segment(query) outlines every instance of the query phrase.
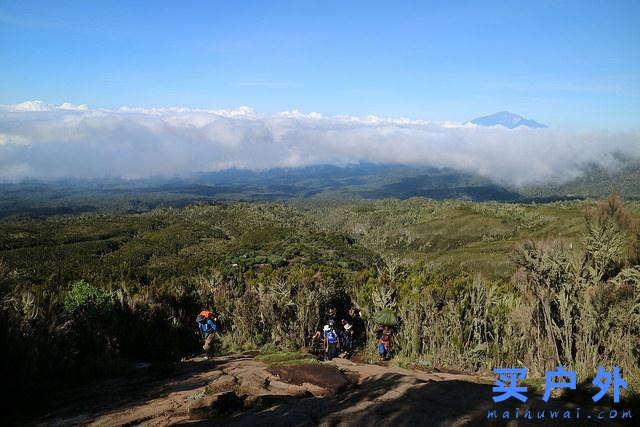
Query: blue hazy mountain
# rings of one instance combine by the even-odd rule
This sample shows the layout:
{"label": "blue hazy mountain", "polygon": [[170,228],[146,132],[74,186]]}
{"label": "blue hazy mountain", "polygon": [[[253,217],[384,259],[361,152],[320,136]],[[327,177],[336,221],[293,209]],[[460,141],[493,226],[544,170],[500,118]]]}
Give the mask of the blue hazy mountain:
{"label": "blue hazy mountain", "polygon": [[640,159],[620,159],[623,168],[614,172],[593,164],[585,166],[583,175],[567,182],[516,188],[499,184],[476,174],[444,168],[363,163],[343,166],[319,165],[295,168],[279,168],[261,171],[231,169],[223,171],[200,173],[182,177],[159,177],[130,180],[120,178],[86,179],[62,179],[55,181],[43,181],[31,180],[20,183],[0,183],[0,219],[13,215],[25,215],[36,218],[52,216],[105,211],[117,205],[122,212],[137,213],[160,207],[180,207],[196,203],[216,203],[221,200],[276,201],[314,199],[324,203],[342,200],[426,197],[433,199],[457,199],[477,201],[526,202],[543,202],[572,199],[605,197],[615,187],[624,198],[640,200]]}
{"label": "blue hazy mountain", "polygon": [[482,126],[491,126],[500,125],[512,129],[522,126],[533,128],[547,128],[547,126],[533,120],[527,119],[519,115],[506,111],[502,111],[490,115],[477,118],[470,121],[471,123]]}

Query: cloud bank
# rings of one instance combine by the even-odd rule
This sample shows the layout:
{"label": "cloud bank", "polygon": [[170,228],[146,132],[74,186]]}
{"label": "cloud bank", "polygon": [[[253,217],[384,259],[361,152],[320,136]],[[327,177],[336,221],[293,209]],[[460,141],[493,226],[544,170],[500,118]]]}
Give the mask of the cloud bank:
{"label": "cloud bank", "polygon": [[344,165],[361,162],[447,167],[479,174],[498,182],[518,185],[568,180],[579,175],[586,164],[595,164],[611,169],[619,167],[619,157],[640,158],[640,132],[614,133],[603,131],[574,131],[547,129],[488,127],[446,122],[440,123],[402,118],[336,116],[290,111],[263,115],[246,106],[233,110],[212,110],[181,108],[140,108],[122,107],[116,110],[98,109],[67,103],[55,106],[39,101],[26,102],[0,107],[0,181],[19,181],[26,178],[51,179],[70,177],[80,178],[170,176],[235,168],[259,170],[277,167],[297,167],[320,164]]}

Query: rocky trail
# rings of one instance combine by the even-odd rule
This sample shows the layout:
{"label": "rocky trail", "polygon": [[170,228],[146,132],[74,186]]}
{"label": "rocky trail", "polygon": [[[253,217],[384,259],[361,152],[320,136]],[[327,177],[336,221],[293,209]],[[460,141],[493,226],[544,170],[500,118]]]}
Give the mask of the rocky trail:
{"label": "rocky trail", "polygon": [[[517,407],[522,415],[526,409],[572,411],[574,418],[577,405],[558,399],[545,403],[537,396],[531,395],[526,405],[516,401],[493,404],[491,378],[447,373],[434,373],[358,363],[343,359],[315,364],[283,365],[263,363],[246,354],[209,359],[195,358],[183,361],[171,376],[160,378],[149,375],[105,381],[84,389],[75,390],[67,398],[59,397],[54,409],[36,421],[35,425],[98,425],[102,426],[217,425],[233,426],[266,425],[282,426],[291,425],[387,425],[392,426],[429,425],[557,425],[558,421],[513,419]],[[581,419],[561,420],[562,424],[585,425],[588,420],[595,425],[612,425],[586,419],[587,414],[597,413],[598,409],[584,406]],[[511,420],[487,419],[487,412],[495,408],[499,414],[506,410],[513,412]]]}

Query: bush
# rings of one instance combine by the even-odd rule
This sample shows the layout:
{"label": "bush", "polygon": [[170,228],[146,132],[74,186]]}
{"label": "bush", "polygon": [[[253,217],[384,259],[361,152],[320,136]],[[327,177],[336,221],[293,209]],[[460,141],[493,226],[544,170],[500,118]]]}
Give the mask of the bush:
{"label": "bush", "polygon": [[376,324],[383,326],[389,326],[393,327],[398,325],[398,321],[396,316],[394,312],[388,309],[384,309],[379,311],[374,314],[374,320]]}
{"label": "bush", "polygon": [[68,314],[74,314],[81,310],[107,313],[110,309],[112,305],[112,301],[110,293],[103,289],[92,285],[83,280],[80,280],[73,283],[64,296],[63,303],[65,310]]}

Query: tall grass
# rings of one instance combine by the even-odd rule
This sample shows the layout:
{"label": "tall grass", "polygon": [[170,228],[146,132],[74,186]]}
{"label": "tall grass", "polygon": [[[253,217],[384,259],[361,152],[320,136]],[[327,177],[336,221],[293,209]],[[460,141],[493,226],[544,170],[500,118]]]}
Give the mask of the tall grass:
{"label": "tall grass", "polygon": [[[632,386],[630,392],[637,393],[640,383],[640,266],[631,265],[638,255],[629,250],[630,224],[619,220],[625,217],[619,199],[612,198],[585,216],[585,233],[582,247],[574,248],[560,241],[550,240],[524,243],[517,248],[512,258],[518,269],[510,284],[486,281],[479,276],[448,280],[443,289],[430,274],[410,274],[406,280],[395,281],[392,287],[398,291],[397,312],[401,322],[397,336],[397,353],[403,362],[416,361],[427,366],[446,366],[469,370],[486,369],[502,366],[525,366],[536,376],[559,365],[577,371],[582,378],[594,377],[598,366],[619,366]],[[369,301],[361,295],[355,302],[365,306]]]}

